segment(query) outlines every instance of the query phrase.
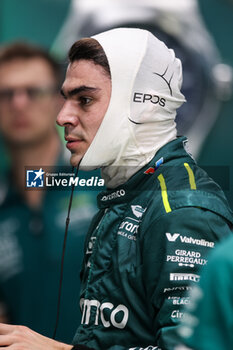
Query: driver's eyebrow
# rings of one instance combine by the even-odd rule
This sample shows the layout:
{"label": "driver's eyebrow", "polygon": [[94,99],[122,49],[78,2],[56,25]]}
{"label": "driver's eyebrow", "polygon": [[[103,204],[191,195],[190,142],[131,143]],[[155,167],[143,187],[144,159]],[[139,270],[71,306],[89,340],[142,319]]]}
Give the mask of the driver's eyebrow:
{"label": "driver's eyebrow", "polygon": [[100,90],[99,88],[96,88],[83,85],[83,86],[78,87],[70,90],[65,93],[63,89],[63,87],[60,91],[61,95],[65,98],[70,97],[72,97],[82,92],[94,92]]}

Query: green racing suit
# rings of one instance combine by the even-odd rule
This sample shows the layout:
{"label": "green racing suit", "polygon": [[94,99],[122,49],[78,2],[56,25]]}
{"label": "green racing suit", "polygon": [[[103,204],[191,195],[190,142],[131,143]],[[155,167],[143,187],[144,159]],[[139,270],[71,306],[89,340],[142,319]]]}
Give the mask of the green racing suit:
{"label": "green racing suit", "polygon": [[80,304],[82,312],[82,319],[72,344],[82,344],[93,349],[173,349],[176,344],[175,331],[183,317],[182,306],[190,302],[187,293],[199,280],[199,269],[207,263],[207,255],[215,247],[216,243],[231,234],[233,216],[222,191],[195,162],[185,149],[186,138],[179,138],[170,142],[160,149],[150,163],[139,171],[124,184],[114,189],[105,191],[98,195],[98,203],[100,210],[92,221],[85,244],[85,255],[81,275],[81,292]]}

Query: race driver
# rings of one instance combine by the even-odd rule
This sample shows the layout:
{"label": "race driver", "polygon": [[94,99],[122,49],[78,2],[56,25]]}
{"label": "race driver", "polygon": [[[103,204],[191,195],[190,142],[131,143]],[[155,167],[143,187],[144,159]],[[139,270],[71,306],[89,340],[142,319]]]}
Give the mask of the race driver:
{"label": "race driver", "polygon": [[58,124],[64,126],[67,147],[71,152],[71,164],[82,169],[101,168],[107,190],[98,196],[99,211],[91,223],[84,250],[85,254],[81,276],[80,304],[82,312],[82,319],[71,345],[60,343],[20,326],[0,325],[0,345],[7,349],[41,350],[46,349],[109,349],[113,350],[134,349],[173,349],[176,344],[175,330],[178,326],[182,317],[181,306],[190,302],[186,294],[199,280],[199,269],[207,264],[208,254],[218,242],[231,234],[233,217],[222,191],[195,162],[187,151],[187,140],[183,137],[177,137],[175,118],[177,109],[185,100],[181,92],[182,76],[181,64],[172,51],[148,31],[131,28],[118,28],[99,34],[90,39],[83,39],[72,46],[69,52],[69,65],[61,92],[65,99],[64,105],[57,118]]}

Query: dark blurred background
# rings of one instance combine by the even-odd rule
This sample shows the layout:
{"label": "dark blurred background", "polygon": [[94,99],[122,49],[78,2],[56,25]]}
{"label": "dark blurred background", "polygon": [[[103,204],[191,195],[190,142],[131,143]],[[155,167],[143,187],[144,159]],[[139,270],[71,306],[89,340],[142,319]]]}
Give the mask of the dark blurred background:
{"label": "dark blurred background", "polygon": [[0,42],[3,43],[19,39],[28,39],[38,44],[41,44],[49,49],[58,32],[66,16],[70,2],[70,0],[15,0],[0,0]]}

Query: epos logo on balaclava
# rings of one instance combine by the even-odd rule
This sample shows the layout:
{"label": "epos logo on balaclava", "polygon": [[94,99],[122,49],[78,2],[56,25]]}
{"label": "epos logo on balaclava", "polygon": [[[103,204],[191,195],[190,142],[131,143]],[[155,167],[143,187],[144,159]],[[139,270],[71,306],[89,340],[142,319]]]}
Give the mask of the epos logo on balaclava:
{"label": "epos logo on balaclava", "polygon": [[[157,104],[161,106],[161,107],[165,107],[166,103],[166,99],[163,97],[159,96],[159,94],[155,94],[139,92],[134,92],[133,97],[133,102],[140,103],[145,103],[149,102],[155,105]],[[172,96],[171,79],[172,81],[173,73],[172,73],[170,77],[166,77],[168,71],[169,65],[164,72],[163,74],[162,74],[155,72],[151,73],[156,76],[155,77],[155,78],[159,77],[162,81],[163,82],[156,83],[157,79],[155,79],[155,86],[157,86],[165,84],[165,89],[168,87],[171,96]]]}

